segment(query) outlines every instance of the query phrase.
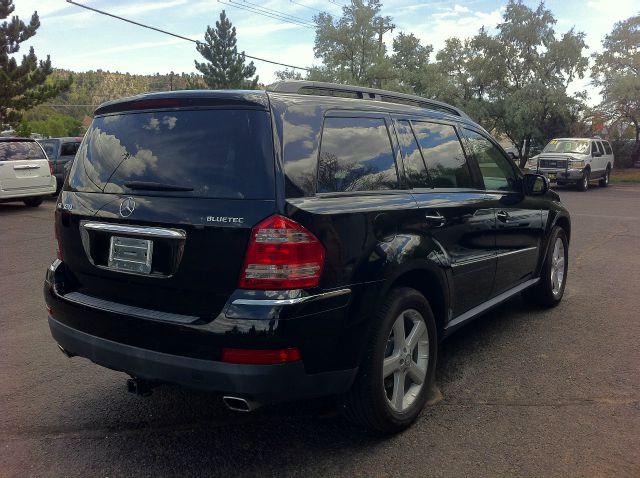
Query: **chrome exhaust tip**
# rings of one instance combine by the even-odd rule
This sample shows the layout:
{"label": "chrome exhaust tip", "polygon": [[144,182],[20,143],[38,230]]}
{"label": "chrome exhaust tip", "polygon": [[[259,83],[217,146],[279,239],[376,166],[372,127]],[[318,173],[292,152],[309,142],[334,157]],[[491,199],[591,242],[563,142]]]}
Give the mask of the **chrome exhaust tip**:
{"label": "chrome exhaust tip", "polygon": [[233,411],[246,413],[251,412],[255,410],[261,406],[261,404],[241,397],[231,396],[223,396],[222,399],[227,408]]}
{"label": "chrome exhaust tip", "polygon": [[65,349],[59,344],[57,344],[57,346],[62,353],[68,358],[71,358],[75,356],[76,355],[70,352],[69,352]]}

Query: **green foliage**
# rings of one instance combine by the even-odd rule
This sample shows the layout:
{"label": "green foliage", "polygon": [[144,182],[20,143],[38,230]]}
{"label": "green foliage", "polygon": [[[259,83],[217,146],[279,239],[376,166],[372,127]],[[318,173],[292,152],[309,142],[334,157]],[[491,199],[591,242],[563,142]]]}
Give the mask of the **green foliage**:
{"label": "green foliage", "polygon": [[0,126],[7,124],[16,125],[20,120],[22,110],[27,110],[55,96],[68,87],[71,82],[70,78],[53,81],[46,81],[53,70],[49,56],[43,61],[38,61],[32,46],[27,54],[23,56],[19,64],[14,55],[20,51],[20,44],[34,36],[40,25],[38,15],[34,12],[28,24],[24,23],[18,16],[12,16],[10,21],[5,21],[15,10],[12,0],[0,0],[0,20],[4,20],[0,25]]}
{"label": "green foliage", "polygon": [[616,168],[629,168],[633,166],[635,161],[636,145],[635,141],[627,139],[618,139],[610,142],[613,150]]}
{"label": "green foliage", "polygon": [[54,137],[77,136],[83,134],[82,122],[70,116],[58,114],[57,115],[53,115],[43,120],[34,120],[27,122],[25,122],[27,127],[31,130],[30,132],[38,133],[48,137]]}
{"label": "green foliage", "polygon": [[604,48],[602,53],[593,55],[595,62],[592,71],[592,83],[600,88],[603,99],[601,106],[602,110],[608,113],[612,118],[634,124],[636,142],[640,142],[640,14],[616,24],[611,33],[607,35],[602,43]]}
{"label": "green foliage", "polygon": [[395,77],[392,64],[386,53],[386,48],[382,40],[383,33],[393,28],[390,17],[383,17],[379,14],[381,7],[381,0],[353,0],[344,6],[342,16],[338,19],[325,12],[321,13],[314,17],[316,32],[314,51],[316,58],[322,59],[323,67],[313,69],[309,76],[310,79],[367,86],[382,86],[385,81]]}
{"label": "green foliage", "polygon": [[287,80],[302,80],[303,78],[302,74],[294,69],[290,69],[286,68],[288,69],[274,72],[277,79],[282,81]]}
{"label": "green foliage", "polygon": [[258,76],[251,80],[256,70],[252,61],[246,66],[244,52],[238,53],[237,49],[236,30],[228,19],[224,10],[220,13],[220,19],[216,23],[215,29],[208,26],[205,35],[205,43],[197,43],[197,51],[208,61],[202,63],[195,61],[196,68],[203,74],[206,85],[212,89],[256,89],[258,81]]}

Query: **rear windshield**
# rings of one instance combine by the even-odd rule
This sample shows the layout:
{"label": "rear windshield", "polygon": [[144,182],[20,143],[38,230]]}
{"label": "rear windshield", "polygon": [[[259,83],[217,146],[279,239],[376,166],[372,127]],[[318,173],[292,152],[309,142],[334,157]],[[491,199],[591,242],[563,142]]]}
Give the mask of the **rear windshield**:
{"label": "rear windshield", "polygon": [[69,180],[69,188],[80,191],[101,191],[115,193],[249,199],[271,199],[274,194],[273,149],[269,114],[263,111],[247,110],[176,110],[155,112],[118,114],[94,118],[78,151]]}
{"label": "rear windshield", "polygon": [[0,161],[12,161],[36,159],[46,159],[46,157],[39,145],[34,141],[29,142],[25,141],[4,141],[0,143]]}
{"label": "rear windshield", "polygon": [[46,153],[49,158],[57,158],[58,142],[55,140],[52,140],[48,141],[39,141],[40,144]]}

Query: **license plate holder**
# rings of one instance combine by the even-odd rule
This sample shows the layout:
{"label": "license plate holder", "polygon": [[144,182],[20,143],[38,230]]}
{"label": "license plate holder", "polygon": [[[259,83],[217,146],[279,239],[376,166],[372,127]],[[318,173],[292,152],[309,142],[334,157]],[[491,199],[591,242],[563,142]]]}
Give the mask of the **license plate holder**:
{"label": "license plate holder", "polygon": [[557,179],[557,173],[553,172],[554,173],[548,173],[547,176],[549,180],[551,183],[555,183]]}
{"label": "license plate holder", "polygon": [[119,236],[111,236],[110,243],[108,265],[109,268],[123,272],[145,274],[149,274],[151,271],[153,248],[153,241],[148,239],[143,239]]}

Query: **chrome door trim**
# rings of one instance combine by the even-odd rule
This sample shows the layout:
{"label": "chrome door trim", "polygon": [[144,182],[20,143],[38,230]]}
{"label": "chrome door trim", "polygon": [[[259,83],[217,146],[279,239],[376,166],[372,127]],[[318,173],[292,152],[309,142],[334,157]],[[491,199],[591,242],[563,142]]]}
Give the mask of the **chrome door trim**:
{"label": "chrome door trim", "polygon": [[348,288],[345,288],[324,293],[288,299],[240,299],[240,298],[233,300],[232,305],[246,305],[269,306],[278,306],[299,304],[305,302],[329,298],[350,294],[352,289]]}
{"label": "chrome door trim", "polygon": [[81,224],[84,229],[92,231],[104,232],[118,234],[125,234],[155,238],[172,239],[186,239],[186,231],[179,229],[169,229],[156,227],[138,226],[134,226],[110,223],[92,222],[82,222]]}
{"label": "chrome door trim", "polygon": [[23,170],[38,169],[41,167],[38,165],[17,165],[13,166],[14,171],[15,170]]}
{"label": "chrome door trim", "polygon": [[533,251],[538,250],[538,246],[533,246],[531,247],[526,248],[500,253],[498,253],[497,256],[498,258],[511,255],[520,253]]}

